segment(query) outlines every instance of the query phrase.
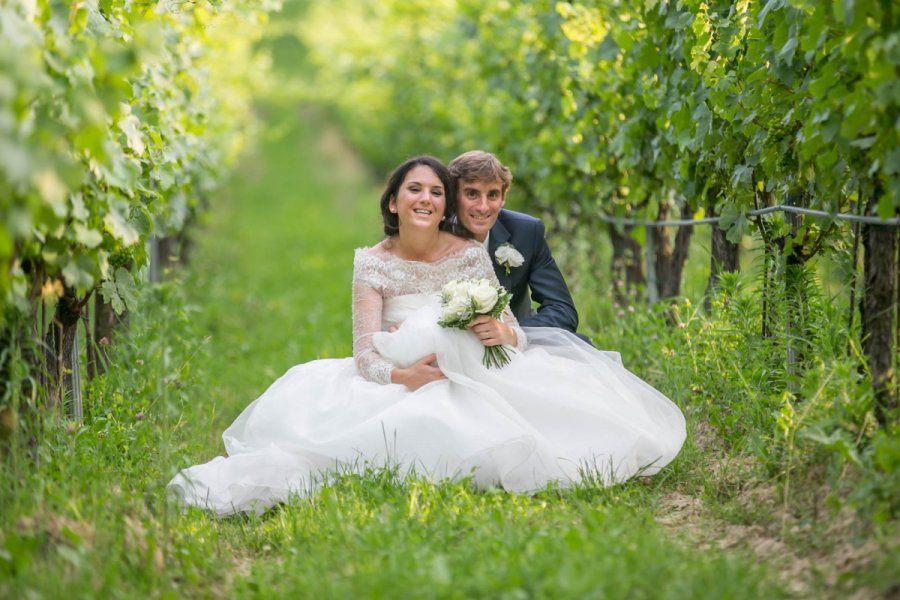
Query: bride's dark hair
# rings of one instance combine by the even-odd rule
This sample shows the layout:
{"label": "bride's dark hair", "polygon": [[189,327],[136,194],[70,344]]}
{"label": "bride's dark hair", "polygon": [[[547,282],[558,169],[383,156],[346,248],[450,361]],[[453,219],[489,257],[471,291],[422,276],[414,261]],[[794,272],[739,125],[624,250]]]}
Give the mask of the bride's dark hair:
{"label": "bride's dark hair", "polygon": [[417,166],[427,166],[438,176],[444,188],[445,202],[444,220],[439,224],[439,229],[450,232],[461,237],[470,237],[464,229],[459,226],[456,216],[457,200],[455,181],[447,167],[437,158],[427,155],[422,155],[408,159],[396,168],[389,177],[380,201],[380,206],[384,228],[384,233],[388,236],[396,236],[399,231],[399,219],[397,214],[391,212],[389,206],[392,198],[396,196],[407,174]]}

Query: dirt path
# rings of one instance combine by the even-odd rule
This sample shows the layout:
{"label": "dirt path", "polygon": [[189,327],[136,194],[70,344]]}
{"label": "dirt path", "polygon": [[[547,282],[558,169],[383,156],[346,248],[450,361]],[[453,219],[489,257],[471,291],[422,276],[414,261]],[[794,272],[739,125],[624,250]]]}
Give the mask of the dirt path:
{"label": "dirt path", "polygon": [[708,473],[711,481],[722,482],[731,481],[739,489],[733,497],[714,508],[704,502],[700,493],[691,494],[673,490],[660,498],[656,519],[674,538],[687,545],[705,551],[734,551],[748,553],[772,565],[789,591],[803,597],[826,590],[830,597],[860,600],[871,598],[900,598],[900,589],[887,596],[879,595],[870,588],[862,587],[848,595],[841,589],[848,577],[870,570],[888,547],[871,538],[859,538],[862,526],[855,512],[845,506],[833,515],[825,504],[830,490],[822,485],[810,518],[809,512],[798,513],[796,508],[785,503],[783,494],[776,483],[759,478],[759,466],[750,457],[730,458],[711,427],[702,423],[696,430],[696,442],[703,451],[706,464],[697,467]]}

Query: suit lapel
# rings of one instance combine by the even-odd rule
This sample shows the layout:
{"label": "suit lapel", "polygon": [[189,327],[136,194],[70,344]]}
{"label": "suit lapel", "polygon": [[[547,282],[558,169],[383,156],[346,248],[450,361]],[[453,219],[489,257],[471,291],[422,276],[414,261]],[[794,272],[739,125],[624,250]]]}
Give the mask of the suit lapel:
{"label": "suit lapel", "polygon": [[498,219],[490,231],[488,242],[488,252],[495,272],[501,284],[508,289],[510,288],[511,278],[507,274],[505,269],[498,264],[495,259],[495,254],[498,247],[504,243],[509,241],[511,234],[503,224]]}
{"label": "suit lapel", "polygon": [[488,250],[492,260],[498,247],[509,240],[511,236],[509,232],[503,224],[498,219],[490,231]]}

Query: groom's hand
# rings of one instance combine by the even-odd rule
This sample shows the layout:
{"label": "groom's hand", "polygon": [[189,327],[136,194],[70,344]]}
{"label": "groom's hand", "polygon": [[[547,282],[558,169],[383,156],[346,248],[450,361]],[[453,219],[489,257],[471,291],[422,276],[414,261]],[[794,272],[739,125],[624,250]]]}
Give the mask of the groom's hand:
{"label": "groom's hand", "polygon": [[515,332],[509,327],[497,320],[487,315],[482,315],[475,318],[468,327],[478,338],[481,343],[485,346],[505,345],[516,346],[517,342],[517,338]]}
{"label": "groom's hand", "polygon": [[405,385],[409,390],[414,391],[431,382],[446,379],[446,377],[437,365],[436,360],[436,355],[433,353],[424,357],[406,368],[394,368],[391,373],[391,382]]}

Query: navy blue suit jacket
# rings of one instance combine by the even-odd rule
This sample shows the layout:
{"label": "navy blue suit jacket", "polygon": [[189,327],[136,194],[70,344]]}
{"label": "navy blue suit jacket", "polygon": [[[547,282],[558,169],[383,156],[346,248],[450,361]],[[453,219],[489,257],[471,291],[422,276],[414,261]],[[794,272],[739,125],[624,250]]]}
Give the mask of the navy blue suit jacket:
{"label": "navy blue suit jacket", "polygon": [[[575,333],[578,323],[578,317],[573,300],[563,277],[553,258],[545,237],[545,227],[539,219],[520,213],[503,209],[489,234],[488,251],[500,283],[513,295],[509,306],[521,325],[536,327],[557,327]],[[508,275],[505,268],[497,263],[495,253],[498,247],[509,242],[524,258],[524,264],[518,267],[511,267]],[[540,306],[536,313],[532,310],[532,299]]]}

